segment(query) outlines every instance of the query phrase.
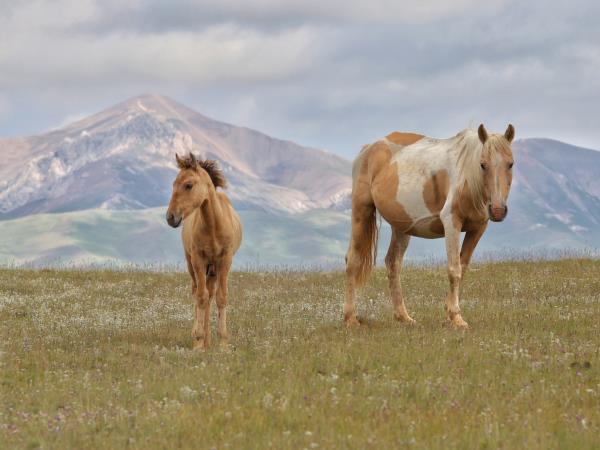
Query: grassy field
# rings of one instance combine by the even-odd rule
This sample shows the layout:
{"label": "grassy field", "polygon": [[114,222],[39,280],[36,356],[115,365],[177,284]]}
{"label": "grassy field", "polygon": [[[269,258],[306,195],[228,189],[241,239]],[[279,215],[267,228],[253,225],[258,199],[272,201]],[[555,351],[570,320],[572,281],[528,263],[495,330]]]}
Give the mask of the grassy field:
{"label": "grassy field", "polygon": [[458,332],[444,326],[443,300],[447,281],[444,268],[407,268],[403,275],[408,310],[419,324],[408,328],[393,321],[384,272],[379,270],[359,295],[359,313],[365,324],[349,331],[341,322],[342,273],[234,273],[230,285],[229,328],[232,346],[227,351],[214,347],[203,353],[191,352],[192,303],[187,275],[179,273],[149,273],[0,270],[1,370],[0,448],[234,448],[238,449],[365,448],[600,448],[600,260],[565,260],[557,262],[498,263],[475,266],[464,283],[462,309],[472,331]]}

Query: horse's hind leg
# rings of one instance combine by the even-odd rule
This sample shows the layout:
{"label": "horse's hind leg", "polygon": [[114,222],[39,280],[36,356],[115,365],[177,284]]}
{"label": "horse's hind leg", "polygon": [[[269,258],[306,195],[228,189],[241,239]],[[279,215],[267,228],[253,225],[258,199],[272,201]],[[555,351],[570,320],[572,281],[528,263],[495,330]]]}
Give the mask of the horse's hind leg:
{"label": "horse's hind leg", "polygon": [[409,316],[406,310],[401,286],[400,275],[402,270],[403,258],[411,237],[401,232],[397,228],[392,228],[392,235],[389,248],[385,260],[388,276],[389,285],[392,301],[395,319],[401,322],[412,324],[416,322]]}
{"label": "horse's hind leg", "polygon": [[372,204],[366,204],[358,205],[356,201],[353,201],[352,212],[352,224],[351,237],[348,251],[346,257],[346,294],[344,308],[343,307],[344,318],[348,325],[358,325],[359,323],[357,316],[355,302],[355,289],[365,282],[373,264],[373,245],[376,245],[376,235],[375,206]]}

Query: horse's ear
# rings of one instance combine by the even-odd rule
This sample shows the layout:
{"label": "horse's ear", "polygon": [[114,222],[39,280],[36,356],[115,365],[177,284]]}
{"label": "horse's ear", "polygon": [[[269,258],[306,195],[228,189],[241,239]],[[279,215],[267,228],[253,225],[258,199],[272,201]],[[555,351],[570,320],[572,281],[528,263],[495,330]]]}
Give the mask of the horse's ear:
{"label": "horse's ear", "polygon": [[478,135],[481,142],[484,145],[488,138],[488,134],[483,124],[480,124],[479,128],[478,129]]}
{"label": "horse's ear", "polygon": [[515,130],[513,125],[511,124],[509,124],[505,132],[504,136],[510,144],[513,140],[515,135]]}
{"label": "horse's ear", "polygon": [[175,157],[176,155],[176,161],[178,168],[183,169],[184,165],[183,161],[179,158],[178,154],[176,152]]}
{"label": "horse's ear", "polygon": [[190,164],[192,168],[195,168],[197,166],[197,162],[196,158],[192,152],[189,153]]}

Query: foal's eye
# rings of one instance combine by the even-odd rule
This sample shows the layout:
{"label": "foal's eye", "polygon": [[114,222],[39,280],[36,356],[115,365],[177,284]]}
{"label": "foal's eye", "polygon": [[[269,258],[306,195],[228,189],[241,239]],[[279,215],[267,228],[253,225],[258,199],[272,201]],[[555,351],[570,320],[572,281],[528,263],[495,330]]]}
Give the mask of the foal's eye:
{"label": "foal's eye", "polygon": [[508,164],[508,168],[511,169],[513,168],[514,163],[512,162]]}
{"label": "foal's eye", "polygon": [[192,183],[188,183],[184,186],[186,191],[187,189],[188,191],[192,189],[193,188],[193,184]]}
{"label": "foal's eye", "polygon": [[487,165],[485,163],[481,163],[481,165],[480,163],[481,169],[485,170],[487,169]]}

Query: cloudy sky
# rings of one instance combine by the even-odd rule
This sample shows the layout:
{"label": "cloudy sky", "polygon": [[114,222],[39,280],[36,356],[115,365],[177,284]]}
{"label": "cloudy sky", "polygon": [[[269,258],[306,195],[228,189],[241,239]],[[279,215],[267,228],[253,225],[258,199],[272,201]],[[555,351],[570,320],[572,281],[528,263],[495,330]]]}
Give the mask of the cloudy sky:
{"label": "cloudy sky", "polygon": [[0,0],[0,137],[41,133],[141,93],[154,92],[167,95],[209,116],[311,146],[325,148],[351,158],[363,144],[394,130],[412,130],[439,137],[449,136],[466,127],[483,122],[493,131],[503,131],[509,121],[515,124],[518,137],[545,136],[600,150],[600,2],[592,0],[549,1],[497,0],[364,0],[270,0],[170,1],[146,0]]}

